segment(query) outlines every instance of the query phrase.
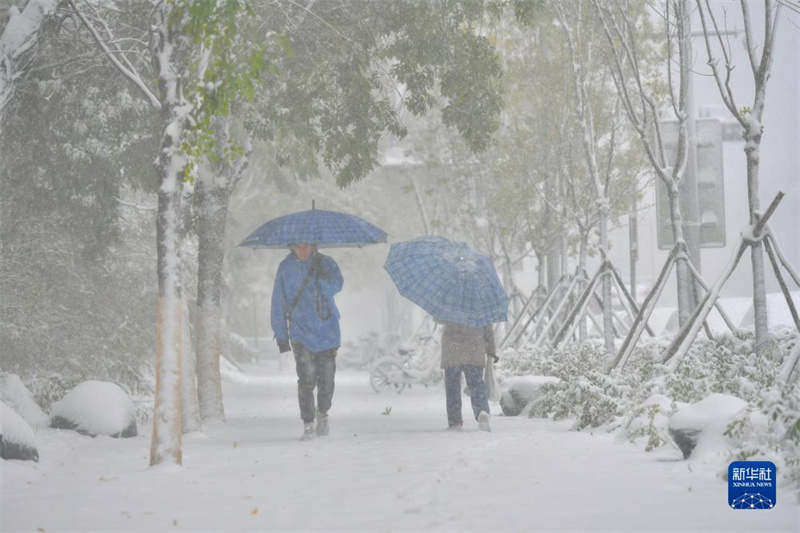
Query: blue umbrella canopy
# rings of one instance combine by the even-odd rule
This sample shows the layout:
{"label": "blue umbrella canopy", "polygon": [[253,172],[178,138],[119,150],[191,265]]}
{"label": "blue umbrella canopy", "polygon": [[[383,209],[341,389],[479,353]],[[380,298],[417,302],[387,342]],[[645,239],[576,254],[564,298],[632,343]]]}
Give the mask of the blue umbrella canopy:
{"label": "blue umbrella canopy", "polygon": [[477,251],[466,243],[453,241],[442,237],[421,237],[408,241],[392,244],[384,266],[402,295],[422,308],[438,320],[458,323],[476,327],[507,320],[508,298],[501,284],[491,259]]}
{"label": "blue umbrella canopy", "polygon": [[265,223],[250,234],[239,246],[258,248],[285,248],[294,244],[302,243],[315,244],[321,247],[361,247],[367,244],[386,242],[387,233],[374,225],[359,217],[351,214],[324,210],[313,209],[279,217]]}

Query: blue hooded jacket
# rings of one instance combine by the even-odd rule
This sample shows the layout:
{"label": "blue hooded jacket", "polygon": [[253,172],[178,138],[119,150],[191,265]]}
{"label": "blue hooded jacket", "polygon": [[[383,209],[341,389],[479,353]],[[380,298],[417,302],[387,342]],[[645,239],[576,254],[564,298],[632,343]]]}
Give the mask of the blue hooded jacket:
{"label": "blue hooded jacket", "polygon": [[[330,257],[314,251],[307,261],[301,261],[294,253],[290,253],[280,264],[277,273],[272,295],[271,316],[272,329],[277,340],[289,340],[300,343],[310,352],[319,352],[338,347],[342,343],[339,323],[340,315],[334,301],[334,295],[342,290],[343,278],[337,263]],[[287,320],[287,312],[306,277],[316,255],[321,255],[325,277],[312,276],[291,313],[291,320]]]}

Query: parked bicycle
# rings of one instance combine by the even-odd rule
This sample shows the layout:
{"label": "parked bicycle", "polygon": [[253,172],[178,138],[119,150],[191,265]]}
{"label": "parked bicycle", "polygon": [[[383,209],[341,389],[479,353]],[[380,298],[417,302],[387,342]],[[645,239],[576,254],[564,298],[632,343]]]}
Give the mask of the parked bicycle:
{"label": "parked bicycle", "polygon": [[343,342],[338,352],[336,359],[337,370],[368,370],[378,358],[386,355],[385,351],[382,346],[377,332],[371,331],[369,333],[359,338],[357,342],[347,341]]}
{"label": "parked bicycle", "polygon": [[370,384],[377,394],[385,390],[393,389],[399,394],[407,387],[419,384],[426,386],[436,384],[442,380],[442,371],[440,367],[440,340],[439,335],[426,333],[419,335],[417,342],[412,344],[404,343],[399,346],[396,355],[385,356],[376,360],[370,371]]}

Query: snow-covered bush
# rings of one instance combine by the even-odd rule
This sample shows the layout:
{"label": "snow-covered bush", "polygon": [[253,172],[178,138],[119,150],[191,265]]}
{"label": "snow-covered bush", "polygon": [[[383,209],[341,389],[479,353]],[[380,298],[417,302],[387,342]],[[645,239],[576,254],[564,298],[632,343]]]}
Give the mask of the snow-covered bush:
{"label": "snow-covered bush", "polygon": [[133,437],[137,435],[137,430],[134,404],[131,399],[120,387],[113,383],[94,381],[87,381],[78,385],[65,396],[51,407],[51,427],[62,429],[74,429],[80,433],[93,436],[100,435],[107,435],[115,437]]}
{"label": "snow-covered bush", "polygon": [[500,400],[499,401],[504,415],[509,416],[516,416],[524,412],[528,414],[530,409],[541,399],[545,397],[542,387],[546,384],[558,382],[558,378],[550,376],[517,376],[519,377],[506,378],[503,384]]}
{"label": "snow-covered bush", "polygon": [[555,419],[575,418],[575,429],[582,429],[588,427],[597,427],[610,422],[620,413],[620,407],[621,391],[612,378],[596,370],[591,370],[582,376],[557,383],[553,383],[543,386],[541,400],[532,407],[530,416],[551,416]]}
{"label": "snow-covered bush", "polygon": [[82,381],[81,377],[74,375],[63,376],[58,374],[51,374],[45,377],[33,376],[27,380],[27,386],[39,406],[46,410],[53,404],[62,398],[68,391],[72,389]]}
{"label": "snow-covered bush", "polygon": [[570,346],[554,349],[543,347],[536,348],[524,347],[517,349],[511,348],[504,350],[497,371],[503,376],[513,376],[532,375],[553,376],[565,380],[571,377],[580,376],[591,370],[600,370],[605,359],[605,350],[601,343],[595,342],[588,342],[581,345]]}
{"label": "snow-covered bush", "polygon": [[498,368],[501,383],[512,383],[515,376],[555,376],[559,382],[545,384],[538,390],[538,399],[530,404],[529,416],[574,419],[576,429],[602,426],[611,431],[620,431],[633,442],[644,441],[644,448],[648,451],[669,443],[668,420],[682,406],[699,402],[714,394],[723,394],[746,401],[746,414],[715,433],[725,434],[727,449],[731,449],[731,459],[761,458],[775,462],[783,476],[800,484],[800,388],[797,370],[790,385],[780,386],[777,380],[783,359],[798,342],[797,331],[781,328],[773,331],[775,351],[759,354],[754,352],[752,332],[740,337],[729,334],[714,339],[698,338],[676,371],[671,372],[661,360],[661,355],[672,339],[643,337],[622,370],[606,373],[604,369],[607,359],[603,345],[595,341],[553,349],[524,347],[504,349]]}
{"label": "snow-covered bush", "polygon": [[667,432],[669,418],[669,414],[675,411],[676,405],[671,399],[661,394],[654,394],[637,407],[632,410],[625,419],[624,429],[629,440],[634,442],[643,437],[646,441],[645,451],[650,451],[668,443],[669,436]]}
{"label": "snow-covered bush", "polygon": [[698,402],[681,408],[669,418],[669,432],[675,442],[683,452],[684,458],[702,456],[708,454],[724,453],[734,447],[726,434],[730,424],[748,410],[746,401],[731,395],[714,393]]}
{"label": "snow-covered bush", "polygon": [[45,425],[48,418],[36,401],[33,395],[25,386],[17,375],[4,372],[0,372],[0,402],[4,403],[22,417],[27,423],[33,427],[37,427],[41,425]]}
{"label": "snow-covered bush", "polygon": [[733,453],[733,460],[746,460],[756,458],[760,460],[772,460],[778,467],[778,471],[788,479],[800,487],[800,387],[796,379],[793,384],[786,386],[774,386],[759,392],[757,400],[751,404],[749,413],[729,426],[727,433],[738,446]]}
{"label": "snow-covered bush", "polygon": [[11,408],[0,400],[0,458],[5,459],[13,459],[38,461],[39,456],[34,434],[33,430],[23,418]]}
{"label": "snow-covered bush", "polygon": [[602,366],[605,359],[605,348],[600,344],[592,342],[558,349],[539,348],[534,350],[506,350],[501,358],[500,367],[501,376],[522,375],[553,376],[561,381],[541,385],[539,399],[531,408],[529,415],[538,417],[552,416],[556,419],[575,417],[576,421],[575,425],[578,430],[588,426],[596,427],[611,421],[618,413],[618,404],[621,394],[612,378],[602,373]]}
{"label": "snow-covered bush", "polygon": [[665,394],[677,401],[694,403],[713,393],[720,393],[733,395],[748,401],[755,400],[759,391],[774,384],[779,367],[771,358],[755,353],[752,348],[752,335],[744,341],[731,335],[725,335],[714,341],[704,338],[697,339],[686,358],[674,373],[664,373],[664,385]]}

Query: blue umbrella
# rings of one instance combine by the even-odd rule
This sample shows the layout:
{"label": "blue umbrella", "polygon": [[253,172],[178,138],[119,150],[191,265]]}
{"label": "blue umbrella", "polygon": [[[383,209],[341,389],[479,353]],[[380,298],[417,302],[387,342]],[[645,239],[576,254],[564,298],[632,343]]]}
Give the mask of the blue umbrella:
{"label": "blue umbrella", "polygon": [[361,247],[367,244],[386,242],[387,233],[362,218],[350,214],[313,209],[279,217],[265,223],[250,234],[240,245],[254,248],[282,248],[301,243],[316,244],[321,247]]}
{"label": "blue umbrella", "polygon": [[466,243],[452,241],[443,237],[421,237],[409,241],[392,244],[384,267],[402,295],[421,307],[436,319],[478,327],[507,320],[508,298],[504,291],[490,258],[478,252]]}

